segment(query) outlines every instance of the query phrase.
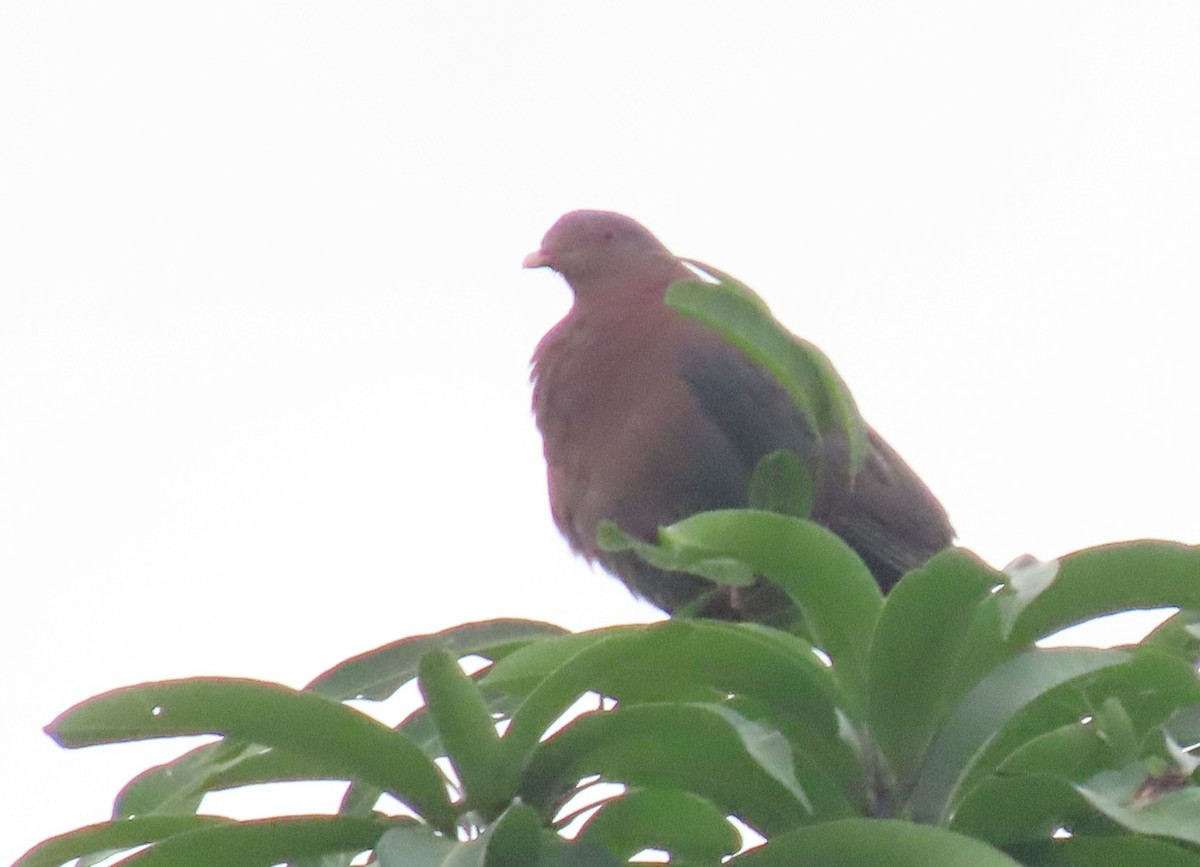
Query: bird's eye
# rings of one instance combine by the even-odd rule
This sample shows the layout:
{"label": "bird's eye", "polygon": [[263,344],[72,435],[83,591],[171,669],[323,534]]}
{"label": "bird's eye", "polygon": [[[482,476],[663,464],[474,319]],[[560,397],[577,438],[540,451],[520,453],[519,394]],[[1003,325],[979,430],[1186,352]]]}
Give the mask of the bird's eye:
{"label": "bird's eye", "polygon": [[614,233],[611,231],[606,231],[603,235],[603,242],[611,242],[614,237]]}

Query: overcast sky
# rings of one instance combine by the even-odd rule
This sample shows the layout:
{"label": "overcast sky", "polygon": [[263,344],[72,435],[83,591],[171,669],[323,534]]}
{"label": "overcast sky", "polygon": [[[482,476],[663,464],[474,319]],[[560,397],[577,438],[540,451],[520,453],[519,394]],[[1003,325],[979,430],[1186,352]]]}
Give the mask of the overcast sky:
{"label": "overcast sky", "polygon": [[59,751],[39,728],[75,701],[120,684],[201,674],[244,675],[299,685],[334,662],[401,636],[475,619],[517,615],[583,628],[656,617],[615,582],[572,557],[549,521],[539,440],[528,411],[528,354],[571,300],[557,275],[518,268],[559,213],[584,206],[620,210],[641,220],[677,253],[703,259],[754,286],[787,325],[828,352],[872,421],[947,505],[964,544],[999,566],[1025,551],[1046,558],[1105,541],[1150,536],[1200,542],[1196,309],[1200,267],[1200,4],[1181,2],[631,3],[34,2],[0,3],[0,581],[0,675],[4,683],[1,863],[46,835],[105,818],[113,795],[128,776],[183,749],[174,743]]}

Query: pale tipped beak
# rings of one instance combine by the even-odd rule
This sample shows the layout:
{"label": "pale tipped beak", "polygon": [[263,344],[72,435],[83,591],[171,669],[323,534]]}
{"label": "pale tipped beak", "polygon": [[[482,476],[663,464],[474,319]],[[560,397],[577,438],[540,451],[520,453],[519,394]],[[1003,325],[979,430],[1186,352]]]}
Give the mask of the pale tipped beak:
{"label": "pale tipped beak", "polygon": [[526,255],[522,261],[522,268],[534,268],[550,266],[553,260],[549,254],[540,249]]}

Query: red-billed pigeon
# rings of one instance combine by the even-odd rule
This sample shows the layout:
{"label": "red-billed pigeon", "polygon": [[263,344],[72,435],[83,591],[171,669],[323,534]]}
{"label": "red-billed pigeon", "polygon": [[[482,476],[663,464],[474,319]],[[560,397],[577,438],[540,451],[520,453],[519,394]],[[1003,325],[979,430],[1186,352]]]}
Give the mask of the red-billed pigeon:
{"label": "red-billed pigeon", "polygon": [[[612,212],[581,210],[566,214],[547,232],[539,249],[525,258],[524,267],[549,267],[564,277],[575,294],[572,309],[539,343],[532,358],[533,410],[544,441],[551,509],[556,524],[574,550],[619,577],[631,591],[670,613],[701,600],[698,613],[719,618],[777,623],[790,618],[791,605],[779,590],[761,580],[736,592],[714,592],[714,584],[697,576],[656,569],[629,552],[601,551],[596,540],[598,523],[608,518],[629,535],[653,542],[659,528],[700,511],[747,506],[750,475],[761,458],[782,448],[813,461],[813,436],[803,413],[767,371],[706,326],[673,310],[663,301],[667,288],[676,281],[697,279],[696,274],[635,220]],[[837,533],[861,556],[885,592],[904,574],[950,544],[954,534],[943,508],[912,470],[873,429],[866,427],[868,455],[851,488],[817,499],[810,517]],[[815,460],[831,459],[827,448]]]}

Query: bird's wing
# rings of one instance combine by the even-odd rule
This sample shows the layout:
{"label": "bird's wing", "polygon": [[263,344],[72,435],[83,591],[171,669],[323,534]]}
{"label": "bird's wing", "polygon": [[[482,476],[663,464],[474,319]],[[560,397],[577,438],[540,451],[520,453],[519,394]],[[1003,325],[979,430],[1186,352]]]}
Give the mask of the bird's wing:
{"label": "bird's wing", "polygon": [[868,458],[857,477],[846,508],[828,517],[827,525],[858,551],[886,591],[906,572],[921,565],[936,552],[950,545],[955,535],[944,508],[910,467],[876,431],[868,427]]}
{"label": "bird's wing", "polygon": [[743,353],[715,335],[688,342],[678,357],[678,374],[688,386],[702,410],[720,430],[742,460],[746,473],[750,472],[764,456],[780,449],[790,449],[803,459],[812,459],[816,453],[817,441],[810,427],[787,393],[764,368],[748,359]]}
{"label": "bird's wing", "polygon": [[723,341],[693,341],[679,356],[679,375],[687,383],[703,411],[725,435],[749,472],[763,456],[782,448],[795,451],[826,484],[814,506],[812,518],[833,530],[857,551],[886,590],[904,573],[924,563],[930,556],[950,544],[954,534],[943,507],[897,453],[874,430],[867,426],[868,454],[850,492],[827,489],[843,485],[836,475],[845,466],[845,443],[817,441],[801,413],[784,390],[765,369],[747,359],[739,350]]}

